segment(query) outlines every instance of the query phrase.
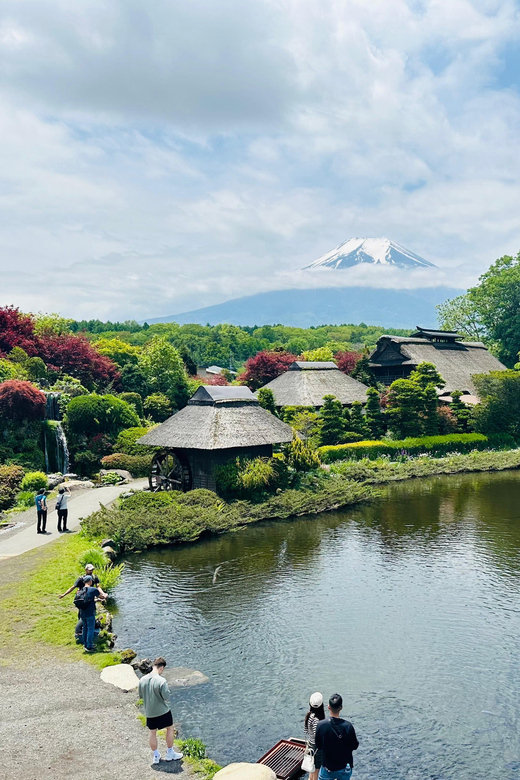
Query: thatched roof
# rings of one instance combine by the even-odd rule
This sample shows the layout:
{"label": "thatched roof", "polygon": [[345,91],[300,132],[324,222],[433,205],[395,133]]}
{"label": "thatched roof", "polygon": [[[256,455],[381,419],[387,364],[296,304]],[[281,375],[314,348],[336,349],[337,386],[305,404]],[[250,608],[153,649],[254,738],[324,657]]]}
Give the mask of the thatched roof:
{"label": "thatched roof", "polygon": [[423,362],[433,363],[445,381],[445,385],[440,392],[445,395],[457,390],[474,395],[478,395],[472,379],[472,375],[505,369],[504,365],[489,352],[482,342],[437,342],[424,338],[384,335],[378,340],[378,344],[370,359],[370,365],[376,369],[380,367],[405,366],[412,368]]}
{"label": "thatched roof", "polygon": [[329,362],[320,363],[296,361],[290,365],[288,370],[264,386],[273,391],[276,407],[289,406],[306,406],[318,408],[324,405],[323,399],[325,395],[333,395],[344,405],[349,405],[355,401],[366,402],[366,396],[367,386],[340,371],[335,363]]}
{"label": "thatched roof", "polygon": [[138,440],[138,444],[174,449],[186,449],[217,450],[235,448],[245,448],[271,444],[279,444],[291,441],[293,436],[291,428],[269,412],[260,407],[256,398],[248,387],[201,386],[191,398],[187,406]]}

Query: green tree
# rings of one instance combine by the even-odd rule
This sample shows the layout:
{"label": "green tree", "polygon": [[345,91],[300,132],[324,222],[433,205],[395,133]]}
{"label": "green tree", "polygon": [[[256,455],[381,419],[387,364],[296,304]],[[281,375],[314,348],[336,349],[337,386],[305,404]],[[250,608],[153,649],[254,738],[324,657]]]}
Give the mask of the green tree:
{"label": "green tree", "polygon": [[109,358],[121,368],[128,364],[136,365],[141,351],[140,347],[134,346],[119,338],[102,338],[95,342],[93,346],[97,349],[99,353]]}
{"label": "green tree", "polygon": [[368,386],[375,387],[377,383],[375,377],[370,368],[369,362],[369,355],[366,351],[358,361],[355,367],[352,371],[351,376],[358,381]]}
{"label": "green tree", "polygon": [[424,390],[426,389],[428,385],[441,389],[445,386],[445,382],[433,363],[425,362],[421,362],[414,371],[411,372],[410,379],[415,382]]}
{"label": "green tree", "polygon": [[258,401],[260,406],[271,413],[276,416],[276,407],[274,395],[271,389],[267,388],[261,388],[257,391],[257,395]]}
{"label": "green tree", "polygon": [[319,445],[335,445],[342,442],[345,432],[345,424],[343,414],[343,408],[341,402],[332,395],[326,395],[324,398],[324,404],[321,409],[320,416]]}
{"label": "green tree", "polygon": [[165,395],[161,393],[155,393],[147,397],[144,402],[143,406],[145,414],[149,416],[155,422],[161,423],[171,416],[173,411],[170,399]]}
{"label": "green tree", "polygon": [[316,349],[303,351],[302,355],[305,361],[316,362],[334,362],[334,356],[332,351],[329,346],[324,346]]}
{"label": "green tree", "polygon": [[47,368],[44,362],[41,358],[37,357],[31,357],[24,363],[24,368],[27,373],[29,379],[32,380],[42,379],[47,377]]}
{"label": "green tree", "polygon": [[350,411],[350,421],[349,430],[355,433],[357,433],[366,438],[371,434],[363,413],[363,406],[358,400],[352,404]]}
{"label": "green tree", "polygon": [[285,457],[289,466],[299,472],[307,472],[320,467],[320,459],[318,453],[306,442],[302,440],[299,436],[295,436],[292,441],[285,449]]}
{"label": "green tree", "polygon": [[138,366],[143,372],[149,385],[155,393],[161,393],[169,398],[174,408],[180,409],[186,404],[189,397],[188,379],[184,364],[178,350],[170,344],[165,337],[155,336],[146,346],[139,358]]}
{"label": "green tree", "polygon": [[370,439],[379,440],[384,435],[386,428],[384,415],[381,409],[379,393],[375,388],[370,387],[367,392],[366,414],[365,418],[370,434]]}
{"label": "green tree", "polygon": [[520,441],[520,372],[511,370],[495,371],[486,374],[475,375],[473,379],[479,395],[481,402],[475,409],[475,427],[477,431],[485,434],[502,433],[509,433],[518,441]]}
{"label": "green tree", "polygon": [[473,417],[471,409],[461,401],[462,391],[454,391],[451,393],[452,401],[450,408],[452,413],[455,418],[457,426],[457,432],[465,433],[473,431],[472,421]]}
{"label": "green tree", "polygon": [[474,300],[467,293],[436,306],[439,321],[441,329],[457,332],[468,340],[481,340],[486,338],[486,329],[481,320],[477,306]]}
{"label": "green tree", "polygon": [[391,384],[388,395],[388,405],[386,413],[390,430],[396,438],[402,438],[420,436],[423,432],[420,414],[423,408],[423,392],[417,384],[409,379],[398,379]]}
{"label": "green tree", "polygon": [[149,387],[147,378],[144,371],[139,366],[131,364],[126,364],[121,371],[121,385],[124,391],[127,392],[137,393],[142,397],[147,396],[151,390]]}

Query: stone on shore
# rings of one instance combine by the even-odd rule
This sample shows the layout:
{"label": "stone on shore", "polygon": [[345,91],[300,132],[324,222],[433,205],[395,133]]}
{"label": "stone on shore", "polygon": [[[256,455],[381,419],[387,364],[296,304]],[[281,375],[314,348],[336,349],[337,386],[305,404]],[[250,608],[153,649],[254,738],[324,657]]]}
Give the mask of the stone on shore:
{"label": "stone on shore", "polygon": [[182,667],[177,667],[169,668],[167,666],[163,673],[163,675],[166,679],[170,688],[178,688],[189,687],[210,682],[209,678],[200,671]]}
{"label": "stone on shore", "polygon": [[66,480],[64,484],[71,492],[78,490],[82,490],[94,488],[94,483],[88,480]]}
{"label": "stone on shore", "polygon": [[237,763],[226,766],[215,774],[214,780],[276,780],[276,775],[269,767],[259,764]]}
{"label": "stone on shore", "polygon": [[119,664],[117,665],[105,667],[101,672],[101,678],[104,682],[109,683],[117,687],[126,692],[137,688],[139,684],[139,680],[133,668],[128,664]]}

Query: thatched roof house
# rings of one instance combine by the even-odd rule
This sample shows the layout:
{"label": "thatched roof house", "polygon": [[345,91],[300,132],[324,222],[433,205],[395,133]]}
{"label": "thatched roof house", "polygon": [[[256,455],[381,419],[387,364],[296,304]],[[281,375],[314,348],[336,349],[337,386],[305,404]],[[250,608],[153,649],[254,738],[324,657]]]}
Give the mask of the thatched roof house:
{"label": "thatched roof house", "polygon": [[215,490],[214,468],[239,455],[251,457],[272,455],[274,445],[286,443],[292,440],[292,428],[259,406],[258,400],[247,387],[200,386],[186,406],[163,423],[139,439],[137,443],[157,447],[162,449],[154,459],[151,481],[151,489],[187,489],[204,487]]}
{"label": "thatched roof house", "polygon": [[416,332],[409,337],[403,337],[384,335],[379,338],[376,348],[370,357],[370,366],[378,380],[388,385],[398,378],[406,377],[422,362],[429,362],[434,364],[446,383],[440,394],[447,395],[457,390],[476,397],[476,389],[472,379],[472,375],[505,369],[504,365],[489,352],[482,342],[463,342],[460,335],[455,332],[429,329],[418,327]]}
{"label": "thatched roof house", "polygon": [[344,406],[351,405],[355,400],[365,404],[367,386],[340,371],[334,362],[310,362],[296,361],[289,366],[288,370],[264,386],[273,392],[277,407],[290,406],[305,406],[319,408],[324,405],[323,399],[325,395],[334,395]]}

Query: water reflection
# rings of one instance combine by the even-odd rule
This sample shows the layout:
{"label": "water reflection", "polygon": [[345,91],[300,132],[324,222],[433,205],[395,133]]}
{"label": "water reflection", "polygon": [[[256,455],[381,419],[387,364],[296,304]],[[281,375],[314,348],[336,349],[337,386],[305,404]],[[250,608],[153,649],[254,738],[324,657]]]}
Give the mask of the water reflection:
{"label": "water reflection", "polygon": [[[363,741],[355,771],[358,778],[472,778],[485,774],[497,780],[520,778],[518,639],[520,620],[518,611],[520,546],[520,474],[512,473],[445,477],[390,486],[380,500],[350,511],[257,526],[189,546],[132,557],[117,595],[119,608],[116,624],[121,643],[136,648],[141,655],[165,654],[173,664],[198,668],[210,676],[210,685],[174,693],[173,708],[187,733],[204,738],[216,758],[226,763],[237,758],[253,761],[281,736],[300,733],[307,695],[313,690],[346,692],[347,709]],[[215,567],[222,566],[214,584]]]}

